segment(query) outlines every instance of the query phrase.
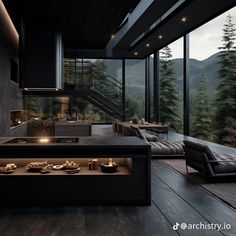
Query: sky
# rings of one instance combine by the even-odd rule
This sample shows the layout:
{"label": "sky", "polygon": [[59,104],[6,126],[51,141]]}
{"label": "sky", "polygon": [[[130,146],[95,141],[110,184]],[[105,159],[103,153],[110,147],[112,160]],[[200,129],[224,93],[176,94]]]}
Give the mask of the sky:
{"label": "sky", "polygon": [[[229,12],[232,17],[232,20],[235,25],[235,29],[236,27],[236,7],[235,7],[230,10],[226,12],[209,22],[198,28],[190,33],[190,58],[193,58],[199,60],[203,60],[214,54],[219,51],[218,47],[222,45],[222,31],[225,20]],[[174,58],[182,58],[183,56],[183,41],[184,40],[180,39],[169,45],[172,51],[173,57]]]}

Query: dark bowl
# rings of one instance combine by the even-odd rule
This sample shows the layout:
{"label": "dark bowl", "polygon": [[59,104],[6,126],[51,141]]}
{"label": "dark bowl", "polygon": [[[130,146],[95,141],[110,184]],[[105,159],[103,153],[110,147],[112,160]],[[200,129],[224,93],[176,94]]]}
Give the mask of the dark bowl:
{"label": "dark bowl", "polygon": [[103,163],[101,163],[101,166],[100,164],[102,172],[107,173],[113,173],[117,171],[118,165],[119,164],[114,164],[111,166],[109,166]]}

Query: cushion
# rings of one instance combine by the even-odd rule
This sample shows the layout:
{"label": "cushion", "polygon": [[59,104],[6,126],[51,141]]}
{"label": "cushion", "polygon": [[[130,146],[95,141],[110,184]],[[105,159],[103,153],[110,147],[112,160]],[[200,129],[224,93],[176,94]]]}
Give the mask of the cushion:
{"label": "cushion", "polygon": [[208,158],[208,160],[217,160],[216,156],[215,155],[212,151],[207,145],[205,148],[205,151]]}
{"label": "cushion", "polygon": [[144,135],[143,134],[137,126],[132,125],[131,127],[130,125],[131,132],[135,132],[136,136],[146,141],[147,141]]}
{"label": "cushion", "polygon": [[152,155],[183,155],[184,152],[182,146],[182,142],[177,142],[163,141],[161,142],[149,142],[151,149]]}
{"label": "cushion", "polygon": [[[235,173],[236,175],[236,158],[229,155],[218,154],[217,156],[218,160],[226,161],[228,162],[218,162],[218,165],[213,166],[213,168],[214,172],[219,174],[222,173]],[[232,162],[229,161],[232,160]]]}
{"label": "cushion", "polygon": [[185,146],[196,151],[204,153],[207,155],[208,160],[214,161],[218,159],[216,157],[215,155],[208,146],[203,144],[191,141],[186,140],[182,141],[184,142]]}
{"label": "cushion", "polygon": [[153,135],[144,131],[142,131],[142,133],[145,138],[148,142],[157,142],[159,140],[157,136],[155,135]]}

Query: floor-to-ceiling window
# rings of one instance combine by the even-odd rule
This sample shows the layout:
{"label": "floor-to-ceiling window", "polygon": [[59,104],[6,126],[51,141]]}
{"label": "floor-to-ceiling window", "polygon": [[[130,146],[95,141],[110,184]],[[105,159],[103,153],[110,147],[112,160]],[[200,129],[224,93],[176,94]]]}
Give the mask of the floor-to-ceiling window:
{"label": "floor-to-ceiling window", "polygon": [[73,87],[76,83],[76,69],[75,64],[76,66],[76,60],[74,59],[66,58],[68,59],[64,59],[64,83],[66,87],[72,86]]}
{"label": "floor-to-ceiling window", "polygon": [[190,66],[189,70],[190,88],[190,135],[198,138],[236,147],[236,70],[235,72],[236,64],[236,6],[229,11],[221,15],[200,27],[190,33]]}
{"label": "floor-to-ceiling window", "polygon": [[150,105],[149,103],[150,109],[150,121],[153,122],[155,121],[154,106],[154,72],[153,74],[154,70],[154,66],[153,62],[154,56],[152,53],[149,57],[149,81],[150,89],[149,93],[150,91],[149,97],[150,95]]}
{"label": "floor-to-ceiling window", "polygon": [[28,120],[55,120],[65,120],[70,119],[71,114],[70,113],[70,97],[65,96],[61,97],[50,97],[30,96],[24,96],[24,101],[26,113]]}
{"label": "floor-to-ceiling window", "polygon": [[125,100],[126,105],[125,110],[126,119],[127,121],[139,119],[140,120],[145,117],[145,60],[137,60],[131,59],[133,60],[125,60],[125,87],[126,95],[125,93],[126,102]]}
{"label": "floor-to-ceiling window", "polygon": [[64,58],[64,77],[65,89],[74,89],[78,91],[77,95],[73,98],[72,111],[75,111],[78,120],[82,118],[94,122],[112,122],[112,117],[115,118],[122,119],[123,115],[122,98],[122,60],[108,59],[84,59],[74,58],[76,59]]}
{"label": "floor-to-ceiling window", "polygon": [[160,121],[165,124],[169,126],[170,130],[174,131],[178,133],[183,133],[183,38],[181,38],[176,41],[168,45],[160,50],[160,111]]}
{"label": "floor-to-ceiling window", "polygon": [[93,103],[82,97],[76,97],[73,103],[72,110],[72,119],[76,119],[77,121],[82,122],[102,123],[110,123],[113,121],[113,117],[107,112],[106,112],[99,108],[100,107],[93,104]]}

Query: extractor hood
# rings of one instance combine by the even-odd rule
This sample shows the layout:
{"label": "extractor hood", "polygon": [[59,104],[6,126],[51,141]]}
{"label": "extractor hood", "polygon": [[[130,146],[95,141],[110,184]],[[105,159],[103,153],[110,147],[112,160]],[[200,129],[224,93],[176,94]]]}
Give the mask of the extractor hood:
{"label": "extractor hood", "polygon": [[20,87],[25,90],[59,90],[63,89],[63,48],[60,21],[58,18],[46,17],[25,17],[21,22],[20,45]]}

